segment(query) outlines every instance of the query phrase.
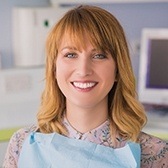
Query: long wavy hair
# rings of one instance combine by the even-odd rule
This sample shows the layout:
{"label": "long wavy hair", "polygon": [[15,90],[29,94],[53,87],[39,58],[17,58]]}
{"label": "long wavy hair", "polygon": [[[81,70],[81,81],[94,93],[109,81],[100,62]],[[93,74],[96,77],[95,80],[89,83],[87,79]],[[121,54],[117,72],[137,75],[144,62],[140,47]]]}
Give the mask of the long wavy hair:
{"label": "long wavy hair", "polygon": [[135,80],[131,64],[128,47],[126,39],[125,34],[122,27],[116,18],[109,12],[101,8],[94,6],[83,5],[83,6],[76,7],[67,12],[58,22],[53,28],[49,34],[46,43],[46,62],[45,87],[42,95],[41,104],[37,117],[39,128],[41,132],[46,133],[56,132],[62,134],[66,134],[66,130],[62,124],[62,117],[64,112],[66,108],[65,97],[59,88],[57,83],[56,76],[56,62],[58,51],[59,46],[66,33],[69,35],[70,39],[78,45],[84,45],[88,42],[83,41],[85,32],[86,32],[90,39],[91,43],[102,51],[106,51],[110,53],[115,61],[117,69],[117,81],[109,93],[108,97],[109,119],[111,123],[111,136],[115,137],[117,133],[126,138],[133,141],[137,141],[138,136],[143,127],[146,122],[146,116],[143,107],[138,100],[136,92]]}

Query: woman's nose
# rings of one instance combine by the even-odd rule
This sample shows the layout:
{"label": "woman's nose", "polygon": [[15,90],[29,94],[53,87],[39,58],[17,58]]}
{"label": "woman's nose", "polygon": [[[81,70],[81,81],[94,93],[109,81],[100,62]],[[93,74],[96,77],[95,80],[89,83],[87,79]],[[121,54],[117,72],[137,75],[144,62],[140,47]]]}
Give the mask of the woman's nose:
{"label": "woman's nose", "polygon": [[92,74],[93,72],[93,70],[92,61],[88,59],[80,59],[78,62],[77,69],[76,70],[78,75],[83,77],[84,76],[88,76]]}

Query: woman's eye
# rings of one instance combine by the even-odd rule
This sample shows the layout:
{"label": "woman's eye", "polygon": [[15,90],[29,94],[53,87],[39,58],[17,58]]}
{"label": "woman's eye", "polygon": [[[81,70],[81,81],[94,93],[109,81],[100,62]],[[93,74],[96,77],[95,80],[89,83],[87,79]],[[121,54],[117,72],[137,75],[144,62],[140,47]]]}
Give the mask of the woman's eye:
{"label": "woman's eye", "polygon": [[102,54],[97,54],[92,58],[99,59],[103,59],[107,58],[106,55]]}
{"label": "woman's eye", "polygon": [[65,57],[70,58],[76,58],[76,54],[74,53],[67,53],[65,56]]}

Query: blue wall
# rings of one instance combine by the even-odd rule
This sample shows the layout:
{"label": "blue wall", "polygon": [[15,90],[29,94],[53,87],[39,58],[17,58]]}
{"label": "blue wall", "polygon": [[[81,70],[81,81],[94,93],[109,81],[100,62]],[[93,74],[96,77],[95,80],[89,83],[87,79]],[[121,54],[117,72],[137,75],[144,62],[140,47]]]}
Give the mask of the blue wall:
{"label": "blue wall", "polygon": [[[168,28],[168,3],[114,3],[112,4],[100,4],[98,5],[102,7],[113,13],[118,19],[123,26],[125,30],[129,43],[137,42],[138,40],[140,43],[141,31],[144,27],[152,27],[157,28],[161,27],[164,28]],[[12,8],[15,6],[26,6],[30,7],[41,6],[48,6],[50,5],[49,0],[11,0],[7,0],[3,1],[0,1],[0,51],[2,55],[2,63],[4,68],[10,68],[13,66],[12,57],[12,26],[11,28],[12,21],[11,23]],[[132,53],[131,57],[134,70],[136,76],[138,79],[139,57],[139,53],[137,52],[133,54]]]}

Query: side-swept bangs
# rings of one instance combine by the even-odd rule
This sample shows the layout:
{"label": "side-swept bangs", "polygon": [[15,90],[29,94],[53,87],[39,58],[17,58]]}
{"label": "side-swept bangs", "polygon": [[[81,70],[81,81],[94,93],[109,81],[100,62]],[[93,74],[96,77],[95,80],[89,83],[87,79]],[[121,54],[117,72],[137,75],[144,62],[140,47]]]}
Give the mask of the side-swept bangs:
{"label": "side-swept bangs", "polygon": [[[83,47],[84,49],[87,42],[84,37],[86,34],[92,44],[94,46],[104,52],[108,52],[113,56],[115,61],[116,46],[120,43],[115,40],[119,39],[117,27],[121,27],[117,20],[116,21],[115,17],[111,17],[111,14],[106,11],[99,11],[99,8],[95,7],[94,6],[95,10],[93,13],[93,6],[91,10],[90,10],[89,6],[86,10],[86,7],[83,11],[81,6],[80,8],[76,8],[71,10],[65,14],[65,15],[57,24],[53,30],[52,36],[56,36],[52,39],[55,40],[55,48],[54,46],[56,54],[58,51],[59,46],[61,43],[61,41],[64,37],[64,35],[68,35],[68,36],[72,42],[74,44],[78,47]],[[104,12],[101,16],[100,12],[101,13]]]}

